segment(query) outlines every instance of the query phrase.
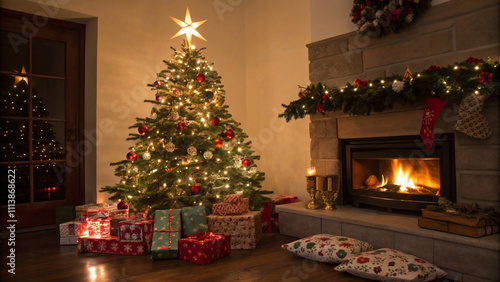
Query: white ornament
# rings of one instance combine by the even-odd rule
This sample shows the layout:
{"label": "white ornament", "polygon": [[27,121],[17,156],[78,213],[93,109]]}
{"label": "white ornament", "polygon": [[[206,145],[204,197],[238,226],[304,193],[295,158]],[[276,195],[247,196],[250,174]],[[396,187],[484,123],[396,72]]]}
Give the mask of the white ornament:
{"label": "white ornament", "polygon": [[156,111],[155,113],[154,111],[151,115],[151,119],[156,119],[157,117]]}
{"label": "white ornament", "polygon": [[137,166],[133,166],[132,168],[132,172],[137,173],[138,173],[139,170]]}
{"label": "white ornament", "polygon": [[392,89],[397,93],[401,92],[403,89],[405,85],[405,83],[401,81],[395,81],[392,86]]}
{"label": "white ornament", "polygon": [[257,168],[255,167],[251,167],[253,168],[250,168],[249,172],[252,173],[256,173],[257,172]]}
{"label": "white ornament", "polygon": [[179,116],[178,112],[173,111],[171,112],[170,112],[168,117],[170,117],[168,118],[172,120],[176,120],[180,117]]}
{"label": "white ornament", "polygon": [[212,158],[213,157],[213,153],[210,151],[206,151],[203,155],[204,158],[207,159],[207,160]]}
{"label": "white ornament", "polygon": [[176,148],[174,143],[170,142],[168,142],[165,146],[165,150],[168,152],[173,152],[175,149]]}
{"label": "white ornament", "polygon": [[149,151],[146,151],[142,156],[144,160],[149,160],[151,159],[151,155]]}
{"label": "white ornament", "polygon": [[187,151],[189,155],[194,156],[198,155],[197,154],[197,150],[196,147],[192,146],[188,147]]}

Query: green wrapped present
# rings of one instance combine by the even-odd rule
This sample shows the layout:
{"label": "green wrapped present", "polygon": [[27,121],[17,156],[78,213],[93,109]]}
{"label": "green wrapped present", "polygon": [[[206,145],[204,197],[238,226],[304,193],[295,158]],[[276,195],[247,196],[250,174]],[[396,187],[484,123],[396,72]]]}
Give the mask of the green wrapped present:
{"label": "green wrapped present", "polygon": [[201,206],[197,206],[195,207],[186,207],[182,208],[182,214],[183,232],[184,238],[194,234],[199,233],[207,232],[208,230],[205,207]]}
{"label": "green wrapped present", "polygon": [[181,209],[171,209],[169,210],[156,210],[154,222],[154,228],[152,248],[151,249],[152,259],[162,259],[177,258],[178,248],[178,241],[181,237]]}

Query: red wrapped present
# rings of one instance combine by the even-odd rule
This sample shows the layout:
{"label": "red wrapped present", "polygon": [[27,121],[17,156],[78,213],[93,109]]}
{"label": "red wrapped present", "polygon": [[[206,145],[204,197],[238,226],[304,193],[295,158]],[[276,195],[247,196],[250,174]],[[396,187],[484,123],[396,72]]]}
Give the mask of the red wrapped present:
{"label": "red wrapped present", "polygon": [[192,235],[188,238],[180,239],[178,240],[179,254],[179,259],[203,265],[223,257],[229,255],[231,251],[231,240],[229,235],[216,235],[211,232],[206,233],[200,233]]}
{"label": "red wrapped present", "polygon": [[78,252],[86,252],[103,253],[114,254],[137,255],[142,255],[149,254],[150,250],[151,242],[144,241],[142,242],[120,242],[118,238],[119,237],[97,238],[82,237],[78,239]]}
{"label": "red wrapped present", "polygon": [[86,222],[81,222],[79,225],[79,237],[83,237],[86,236],[94,238],[105,238],[110,236],[110,219],[106,218],[87,218]]}
{"label": "red wrapped present", "polygon": [[220,235],[231,235],[231,249],[255,249],[262,236],[261,211],[253,211],[238,215],[227,215],[223,216],[217,215],[211,215],[207,216],[207,221],[210,231]]}
{"label": "red wrapped present", "polygon": [[118,222],[118,236],[121,242],[137,242],[144,241],[145,237],[149,236],[150,238],[152,231],[153,221],[149,220],[139,219],[137,220],[127,220]]}
{"label": "red wrapped present", "polygon": [[278,215],[275,209],[276,205],[283,204],[298,202],[298,197],[294,196],[280,195],[272,194],[267,195],[263,195],[268,198],[269,198],[262,212],[262,222],[264,226],[267,226],[267,232],[272,234],[273,226],[279,233],[279,220]]}

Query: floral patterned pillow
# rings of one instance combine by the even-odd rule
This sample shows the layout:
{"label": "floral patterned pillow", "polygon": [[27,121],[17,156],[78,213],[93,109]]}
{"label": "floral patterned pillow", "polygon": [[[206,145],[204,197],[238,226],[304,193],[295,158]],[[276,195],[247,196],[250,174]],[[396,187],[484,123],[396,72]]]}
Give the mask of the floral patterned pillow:
{"label": "floral patterned pillow", "polygon": [[356,254],[357,254],[374,249],[371,244],[355,239],[343,236],[338,236],[327,234],[318,234],[289,243],[281,246],[282,248],[291,252],[298,256],[316,261],[332,263],[339,263],[344,259]]}
{"label": "floral patterned pillow", "polygon": [[397,250],[384,248],[359,254],[351,258],[345,260],[339,265],[334,268],[338,271],[346,271],[351,274],[361,277],[381,281],[431,281],[445,276],[447,273],[434,265],[424,260]]}

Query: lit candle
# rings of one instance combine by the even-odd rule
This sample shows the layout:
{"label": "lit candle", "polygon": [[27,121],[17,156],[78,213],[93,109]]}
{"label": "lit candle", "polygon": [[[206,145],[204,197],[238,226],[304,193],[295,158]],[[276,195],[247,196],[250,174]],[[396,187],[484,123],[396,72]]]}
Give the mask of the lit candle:
{"label": "lit candle", "polygon": [[311,167],[307,168],[307,175],[310,176],[315,176],[316,174],[316,168],[314,167]]}

